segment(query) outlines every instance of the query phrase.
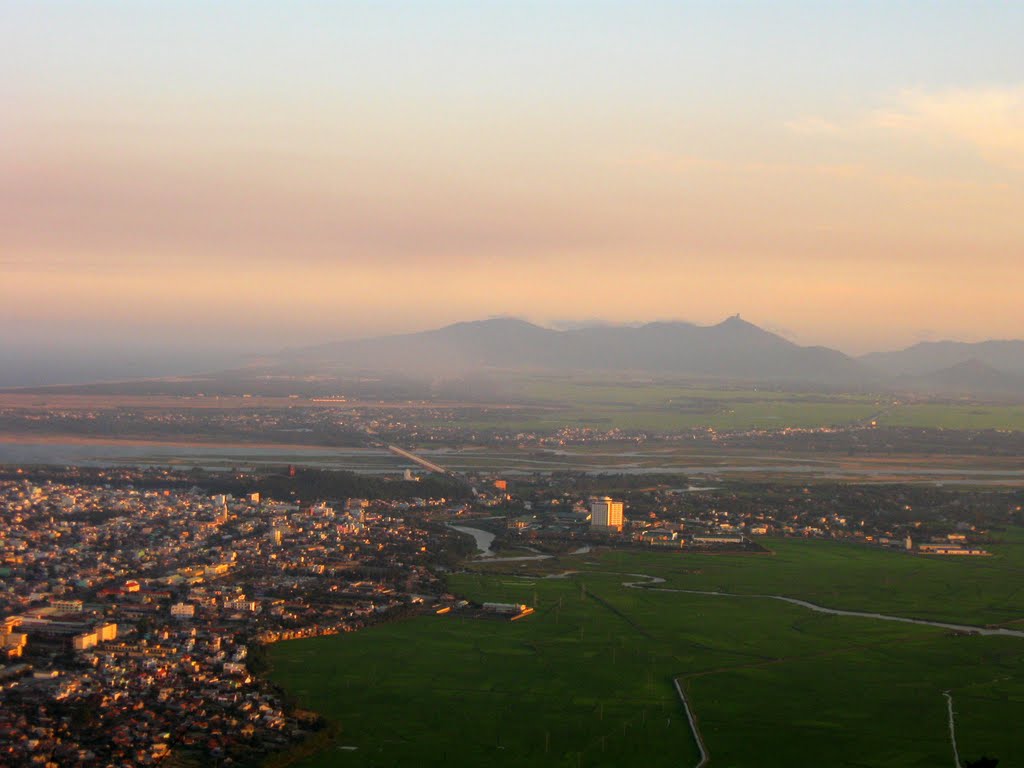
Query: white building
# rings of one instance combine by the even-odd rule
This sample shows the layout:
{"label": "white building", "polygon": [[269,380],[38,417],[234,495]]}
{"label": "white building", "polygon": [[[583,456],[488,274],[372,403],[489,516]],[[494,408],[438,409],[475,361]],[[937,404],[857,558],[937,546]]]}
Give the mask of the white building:
{"label": "white building", "polygon": [[228,610],[255,612],[258,604],[254,601],[246,600],[245,595],[240,595],[234,599],[224,601],[224,608]]}
{"label": "white building", "polygon": [[623,513],[624,505],[622,501],[615,501],[610,497],[591,499],[591,529],[605,531],[621,531],[624,523],[624,517]]}

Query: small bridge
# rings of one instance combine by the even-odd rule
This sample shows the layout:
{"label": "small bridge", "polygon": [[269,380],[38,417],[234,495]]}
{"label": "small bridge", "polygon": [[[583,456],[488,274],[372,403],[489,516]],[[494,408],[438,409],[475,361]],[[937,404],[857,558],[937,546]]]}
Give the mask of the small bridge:
{"label": "small bridge", "polygon": [[450,476],[455,476],[455,474],[442,466],[421,457],[411,452],[394,445],[389,444],[387,448],[390,452],[406,459],[434,473]]}

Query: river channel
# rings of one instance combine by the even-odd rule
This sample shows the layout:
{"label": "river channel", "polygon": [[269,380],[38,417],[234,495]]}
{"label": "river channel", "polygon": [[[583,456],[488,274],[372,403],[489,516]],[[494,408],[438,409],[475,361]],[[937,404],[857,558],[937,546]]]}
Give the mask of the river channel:
{"label": "river channel", "polygon": [[1008,629],[1000,627],[984,627],[972,625],[966,625],[896,616],[872,612],[855,611],[830,608],[795,598],[779,595],[730,593],[717,591],[693,590],[652,586],[666,582],[663,578],[644,574],[624,574],[644,579],[645,581],[623,582],[623,586],[655,592],[665,592],[731,598],[752,598],[777,600],[795,605],[817,612],[832,615],[868,618],[880,620],[931,626],[960,632],[990,636],[1006,636],[1024,638],[1024,631]]}
{"label": "river channel", "polygon": [[478,549],[478,557],[493,557],[495,553],[491,547],[495,538],[495,534],[489,532],[481,529],[458,525],[449,524],[449,527],[457,531],[471,535],[474,539]]}

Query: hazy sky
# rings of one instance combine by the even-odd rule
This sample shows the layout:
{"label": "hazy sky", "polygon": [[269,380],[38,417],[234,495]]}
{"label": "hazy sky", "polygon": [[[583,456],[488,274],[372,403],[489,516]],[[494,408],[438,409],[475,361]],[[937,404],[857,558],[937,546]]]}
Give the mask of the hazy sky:
{"label": "hazy sky", "polygon": [[107,346],[122,342],[134,349],[268,349],[509,313],[542,322],[682,319],[711,324],[734,312],[797,341],[861,352],[935,338],[1024,337],[1024,3],[942,2],[431,2],[56,2],[3,0],[0,20],[0,345]]}

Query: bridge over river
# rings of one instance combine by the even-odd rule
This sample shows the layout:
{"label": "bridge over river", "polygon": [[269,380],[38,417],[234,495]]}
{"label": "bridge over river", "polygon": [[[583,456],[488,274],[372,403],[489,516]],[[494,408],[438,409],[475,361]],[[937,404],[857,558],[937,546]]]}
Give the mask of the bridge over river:
{"label": "bridge over river", "polygon": [[453,477],[458,477],[457,473],[453,472],[442,466],[390,443],[387,448],[390,452],[406,459],[432,472]]}

